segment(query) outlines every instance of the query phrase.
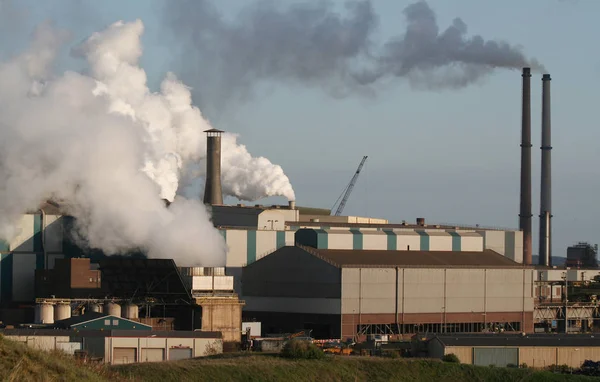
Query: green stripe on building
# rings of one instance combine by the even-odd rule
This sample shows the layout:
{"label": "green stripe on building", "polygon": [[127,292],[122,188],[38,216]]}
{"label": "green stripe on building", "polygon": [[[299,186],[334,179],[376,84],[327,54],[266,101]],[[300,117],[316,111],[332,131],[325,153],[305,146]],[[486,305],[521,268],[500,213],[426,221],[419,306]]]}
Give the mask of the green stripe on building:
{"label": "green stripe on building", "polygon": [[39,252],[43,251],[42,234],[42,216],[37,214],[33,216],[33,251],[35,252]]}
{"label": "green stripe on building", "polygon": [[351,229],[350,232],[352,233],[353,237],[353,249],[356,250],[362,250],[363,248],[363,235],[361,231],[357,229]]}
{"label": "green stripe on building", "polygon": [[286,241],[285,236],[286,232],[284,231],[277,231],[276,234],[276,248],[278,249],[283,247],[286,245]]}
{"label": "green stripe on building", "polygon": [[328,232],[322,229],[315,230],[316,234],[317,232],[317,249],[328,249]]}
{"label": "green stripe on building", "polygon": [[3,240],[0,239],[0,252],[8,252],[10,250],[9,245],[9,243],[7,241]]}
{"label": "green stripe on building", "polygon": [[394,231],[390,230],[382,230],[386,233],[387,237],[387,250],[397,250],[397,236]]}
{"label": "green stripe on building", "polygon": [[256,231],[252,230],[248,230],[250,231],[247,231],[247,265],[248,265],[256,261]]}
{"label": "green stripe on building", "polygon": [[227,230],[225,229],[221,229],[223,230],[220,230],[222,236],[226,243],[227,239]]}
{"label": "green stripe on building", "polygon": [[507,258],[515,260],[515,232],[507,231],[505,232],[504,233],[505,237],[504,248],[504,256],[509,257]]}
{"label": "green stripe on building", "polygon": [[430,240],[429,236],[426,231],[420,230],[415,231],[420,235],[420,250],[423,251],[429,251],[430,245]]}
{"label": "green stripe on building", "polygon": [[447,232],[452,236],[452,251],[461,251],[461,237],[457,232],[449,231],[451,232]]}
{"label": "green stripe on building", "polygon": [[45,269],[45,262],[44,255],[43,253],[39,253],[37,254],[36,255],[36,269]]}
{"label": "green stripe on building", "polygon": [[12,301],[12,284],[13,254],[0,254],[0,300],[3,302]]}

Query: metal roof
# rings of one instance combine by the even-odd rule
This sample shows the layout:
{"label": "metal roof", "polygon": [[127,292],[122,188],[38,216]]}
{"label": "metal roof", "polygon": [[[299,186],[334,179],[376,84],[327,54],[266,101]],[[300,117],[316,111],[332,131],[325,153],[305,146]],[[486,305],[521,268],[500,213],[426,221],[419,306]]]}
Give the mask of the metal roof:
{"label": "metal roof", "polygon": [[405,251],[381,250],[350,250],[328,249],[318,249],[297,245],[297,250],[305,251],[339,268],[364,268],[387,267],[437,267],[500,268],[523,268],[524,265],[513,261],[492,250],[487,249],[481,252],[473,251]]}
{"label": "metal roof", "polygon": [[222,338],[222,332],[196,331],[150,331],[128,330],[81,330],[77,331],[60,329],[53,329],[0,329],[0,333],[7,336],[58,336],[81,337],[121,337],[144,338],[148,337],[167,338]]}
{"label": "metal roof", "polygon": [[600,336],[596,335],[580,334],[528,334],[524,335],[520,334],[464,334],[442,335],[433,336],[428,340],[437,340],[446,346],[483,347],[505,347],[509,346],[514,347],[555,347],[559,346],[574,347],[600,347]]}
{"label": "metal roof", "polygon": [[429,223],[425,225],[421,225],[405,223],[389,223],[385,224],[377,223],[344,223],[324,221],[315,222],[311,221],[287,221],[284,223],[288,226],[316,227],[316,228],[324,226],[331,227],[367,228],[378,228],[385,229],[402,228],[422,230],[456,230],[479,231],[518,231],[518,229],[497,227],[481,226],[477,226],[441,224],[433,224]]}
{"label": "metal roof", "polygon": [[62,320],[55,322],[55,327],[66,328],[70,328],[74,326],[89,322],[105,319],[115,319],[127,321],[149,328],[152,328],[152,326],[135,321],[130,320],[125,318],[98,312],[88,312],[83,315],[77,316],[73,316],[70,318]]}

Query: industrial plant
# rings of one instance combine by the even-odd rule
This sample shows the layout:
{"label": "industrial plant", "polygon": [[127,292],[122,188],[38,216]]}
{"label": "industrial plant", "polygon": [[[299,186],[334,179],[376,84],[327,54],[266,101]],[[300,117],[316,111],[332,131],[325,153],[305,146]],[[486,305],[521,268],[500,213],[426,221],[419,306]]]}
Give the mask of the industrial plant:
{"label": "industrial plant", "polygon": [[[151,259],[143,255],[115,256],[82,250],[68,234],[74,218],[64,214],[60,204],[51,200],[21,216],[17,229],[20,233],[8,242],[0,242],[0,316],[6,336],[14,339],[35,338],[38,348],[57,348],[94,357],[110,364],[181,359],[238,349],[249,339],[288,338],[301,331],[315,340],[364,342],[377,336],[392,340],[409,340],[424,333],[422,351],[439,358],[451,348],[467,362],[474,363],[475,336],[518,334],[517,347],[528,347],[527,336],[556,349],[556,341],[538,339],[553,333],[586,333],[600,329],[597,295],[600,291],[600,269],[581,268],[581,261],[575,267],[562,269],[552,264],[551,121],[550,74],[542,76],[541,185],[539,220],[539,264],[533,264],[532,235],[532,192],[531,69],[522,69],[522,124],[519,229],[502,229],[477,225],[451,226],[433,223],[422,217],[396,223],[380,218],[343,215],[343,211],[368,156],[364,157],[333,210],[297,206],[295,200],[283,205],[224,205],[221,178],[221,130],[207,129],[206,183],[203,199],[228,248],[225,267],[182,267],[173,259]],[[584,258],[582,246],[572,249],[571,261]],[[510,354],[518,361],[520,351],[535,363],[535,356],[520,349]],[[596,346],[587,339],[573,340],[573,346]],[[501,346],[490,340],[490,347]]]}

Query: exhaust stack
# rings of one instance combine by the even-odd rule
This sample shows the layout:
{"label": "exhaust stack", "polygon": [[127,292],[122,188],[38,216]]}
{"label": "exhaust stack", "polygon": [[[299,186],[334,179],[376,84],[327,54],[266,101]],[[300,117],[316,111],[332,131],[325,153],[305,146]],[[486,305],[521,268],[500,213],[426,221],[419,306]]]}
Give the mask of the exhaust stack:
{"label": "exhaust stack", "polygon": [[519,227],[523,234],[523,263],[527,265],[532,265],[532,206],[531,183],[531,110],[531,92],[530,83],[531,75],[530,68],[523,68],[522,79],[523,77],[522,99],[522,129],[521,152],[521,169],[520,202]]}
{"label": "exhaust stack", "polygon": [[216,129],[210,129],[205,131],[207,134],[207,158],[206,179],[203,202],[208,205],[223,205],[223,199],[221,181],[221,136],[223,131]]}
{"label": "exhaust stack", "polygon": [[552,246],[552,240],[551,220],[552,216],[551,209],[551,152],[552,148],[551,143],[551,107],[550,84],[551,78],[549,74],[544,74],[542,78],[542,133],[541,138],[542,142],[541,147],[541,178],[540,201],[540,212],[539,249],[539,265],[547,266],[551,266]]}

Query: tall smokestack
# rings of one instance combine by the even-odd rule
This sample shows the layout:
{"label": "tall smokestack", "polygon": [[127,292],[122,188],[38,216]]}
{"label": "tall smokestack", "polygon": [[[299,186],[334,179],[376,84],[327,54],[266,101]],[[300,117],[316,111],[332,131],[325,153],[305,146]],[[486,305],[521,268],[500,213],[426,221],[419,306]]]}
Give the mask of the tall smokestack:
{"label": "tall smokestack", "polygon": [[207,158],[206,181],[203,200],[205,204],[212,205],[223,205],[223,199],[221,181],[221,135],[223,131],[216,129],[210,129],[205,131],[207,134]]}
{"label": "tall smokestack", "polygon": [[551,266],[552,251],[551,244],[551,220],[552,216],[551,209],[551,116],[551,107],[550,84],[551,78],[549,74],[544,74],[542,78],[542,113],[541,176],[540,203],[540,217],[539,244],[539,265]]}
{"label": "tall smokestack", "polygon": [[523,263],[528,265],[532,264],[532,207],[531,184],[531,111],[530,105],[531,103],[531,96],[530,83],[531,75],[530,68],[525,67],[523,70],[522,76],[523,80],[522,99],[522,131],[521,152],[521,177],[520,200],[519,227],[523,234]]}

